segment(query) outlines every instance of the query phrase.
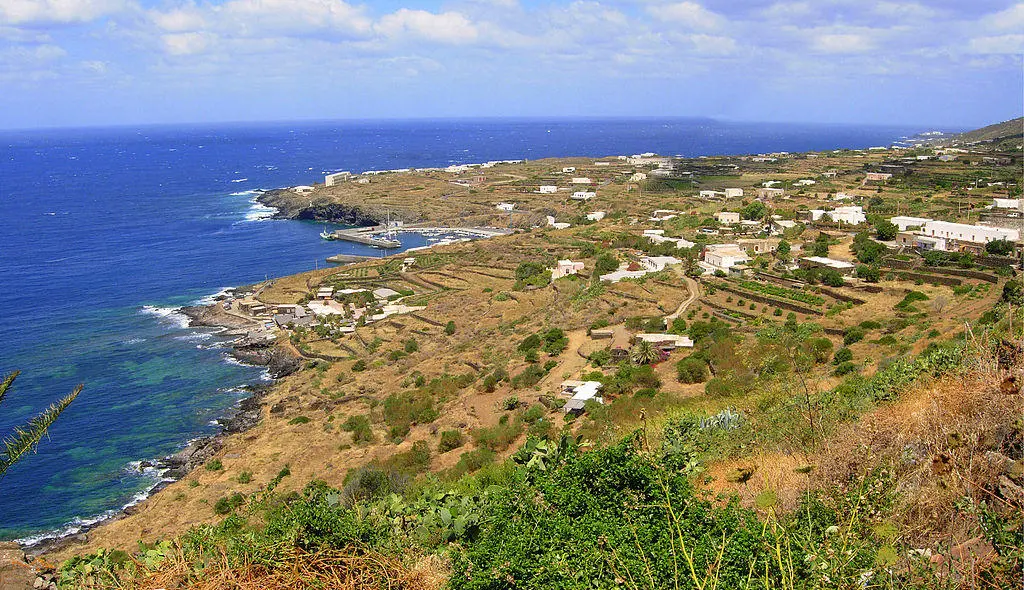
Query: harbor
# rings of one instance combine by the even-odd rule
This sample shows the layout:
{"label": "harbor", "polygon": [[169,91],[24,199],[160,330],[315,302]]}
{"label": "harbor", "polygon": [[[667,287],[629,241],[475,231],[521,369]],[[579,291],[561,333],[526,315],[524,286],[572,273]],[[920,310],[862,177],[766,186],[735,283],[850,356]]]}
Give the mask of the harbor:
{"label": "harbor", "polygon": [[341,229],[330,232],[325,231],[320,234],[323,239],[345,241],[363,244],[383,249],[393,249],[400,248],[403,244],[394,236],[399,233],[417,233],[428,237],[429,241],[449,243],[457,241],[486,238],[509,234],[510,230],[495,228],[461,228],[439,227],[395,226],[373,226],[361,228]]}

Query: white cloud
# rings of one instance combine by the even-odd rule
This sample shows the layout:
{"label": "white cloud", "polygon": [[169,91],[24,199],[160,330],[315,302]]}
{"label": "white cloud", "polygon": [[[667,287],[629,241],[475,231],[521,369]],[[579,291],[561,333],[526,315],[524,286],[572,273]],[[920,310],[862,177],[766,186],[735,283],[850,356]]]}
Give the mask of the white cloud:
{"label": "white cloud", "polygon": [[982,37],[971,39],[968,44],[968,49],[969,53],[980,54],[1004,54],[1019,55],[1024,54],[1024,34],[1010,34],[1006,35]]}
{"label": "white cloud", "polygon": [[0,5],[0,22],[15,25],[32,25],[54,23],[67,23],[86,22],[124,10],[129,5],[123,0],[1,0]]}
{"label": "white cloud", "polygon": [[1002,11],[984,17],[981,21],[981,26],[994,28],[1000,30],[1024,30],[1024,1]]}
{"label": "white cloud", "polygon": [[479,30],[467,17],[457,12],[447,12],[436,14],[421,10],[412,10],[404,8],[380,18],[374,29],[379,33],[390,38],[409,36],[439,43],[452,44],[471,43],[479,38]]}
{"label": "white cloud", "polygon": [[280,34],[299,37],[310,34],[314,31],[325,30],[344,36],[363,36],[371,30],[371,19],[366,16],[364,8],[353,6],[341,0],[232,0],[215,9],[222,18],[221,26],[228,28],[235,27],[240,32],[253,35],[270,34]]}
{"label": "white cloud", "polygon": [[215,36],[208,33],[198,32],[188,32],[184,33],[175,33],[162,35],[161,39],[164,49],[168,54],[177,56],[192,55],[198,54],[207,50],[216,40]]}
{"label": "white cloud", "polygon": [[200,10],[193,5],[190,5],[165,12],[155,11],[150,11],[149,15],[154,24],[162,30],[169,32],[177,32],[194,31],[202,29],[207,26],[207,21]]}
{"label": "white cloud", "polygon": [[823,33],[815,35],[812,39],[811,44],[812,49],[820,53],[837,54],[849,54],[864,53],[872,50],[875,46],[873,40],[863,34],[851,33]]}
{"label": "white cloud", "polygon": [[874,13],[884,17],[899,19],[930,19],[935,17],[938,13],[933,9],[916,2],[905,2],[881,1],[874,5],[872,9]]}
{"label": "white cloud", "polygon": [[716,55],[721,56],[730,55],[736,52],[737,44],[735,40],[729,37],[700,34],[690,36],[690,40],[698,53],[706,55]]}
{"label": "white cloud", "polygon": [[23,65],[37,65],[55,61],[67,55],[67,51],[57,45],[47,44],[27,46],[17,46],[5,49],[0,54],[0,61],[7,63]]}
{"label": "white cloud", "polygon": [[654,17],[675,23],[684,25],[694,29],[716,29],[724,19],[715,13],[708,10],[696,2],[685,1],[677,3],[649,7],[648,12]]}

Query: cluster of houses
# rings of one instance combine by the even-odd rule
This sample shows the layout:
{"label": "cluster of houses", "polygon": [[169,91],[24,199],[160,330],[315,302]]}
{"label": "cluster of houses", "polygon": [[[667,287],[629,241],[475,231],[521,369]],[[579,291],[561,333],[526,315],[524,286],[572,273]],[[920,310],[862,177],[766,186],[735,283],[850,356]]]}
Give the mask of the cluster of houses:
{"label": "cluster of houses", "polygon": [[1016,243],[1020,240],[1020,230],[986,225],[965,224],[915,217],[897,216],[890,219],[899,231],[896,238],[896,245],[900,247],[909,247],[924,251],[930,250],[947,251],[963,251],[978,254],[983,254],[989,242],[1003,240]]}

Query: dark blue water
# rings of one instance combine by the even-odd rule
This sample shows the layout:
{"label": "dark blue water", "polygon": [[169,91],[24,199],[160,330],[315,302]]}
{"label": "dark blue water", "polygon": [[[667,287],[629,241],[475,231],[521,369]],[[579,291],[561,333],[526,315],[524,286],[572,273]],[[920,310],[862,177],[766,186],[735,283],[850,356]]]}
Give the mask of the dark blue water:
{"label": "dark blue water", "polygon": [[[121,508],[152,486],[157,475],[132,469],[132,462],[170,454],[190,438],[214,432],[213,422],[242,397],[240,386],[260,379],[263,370],[231,363],[219,339],[207,331],[187,329],[170,310],[231,286],[310,269],[332,253],[376,253],[362,245],[322,242],[317,224],[269,220],[252,204],[253,190],[322,182],[324,171],[424,167],[502,159],[578,155],[617,155],[648,151],[692,156],[886,145],[912,129],[732,124],[687,120],[490,121],[367,122],[130,128],[0,133],[0,212],[5,225],[0,238],[0,372],[23,371],[0,412],[0,433],[5,433],[81,382],[86,388],[39,448],[0,480],[0,538],[24,537],[59,528]],[[422,240],[404,233],[405,246],[423,245]]]}

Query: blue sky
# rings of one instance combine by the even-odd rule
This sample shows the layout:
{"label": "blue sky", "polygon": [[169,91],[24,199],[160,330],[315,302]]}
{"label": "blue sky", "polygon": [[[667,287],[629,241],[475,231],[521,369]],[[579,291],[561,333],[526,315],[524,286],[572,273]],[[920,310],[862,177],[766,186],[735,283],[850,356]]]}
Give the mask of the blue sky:
{"label": "blue sky", "polygon": [[1013,0],[578,0],[574,1],[492,0],[348,2],[344,0],[0,0],[0,128],[254,120],[535,116],[702,116],[733,120],[974,126],[1020,116],[1024,108],[1024,3]]}

